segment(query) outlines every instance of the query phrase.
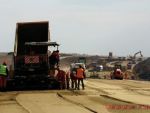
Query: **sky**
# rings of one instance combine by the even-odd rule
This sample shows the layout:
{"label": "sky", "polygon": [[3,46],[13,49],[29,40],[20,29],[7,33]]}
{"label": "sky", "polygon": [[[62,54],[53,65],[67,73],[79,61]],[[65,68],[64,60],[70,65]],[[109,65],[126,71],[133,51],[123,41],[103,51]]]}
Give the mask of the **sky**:
{"label": "sky", "polygon": [[95,55],[108,55],[109,52],[113,52],[114,55],[119,56],[125,56],[132,55],[140,50],[141,50],[144,56],[150,56],[149,44],[150,40],[150,0],[0,0],[0,15],[1,13],[0,22],[0,52],[8,52],[13,51],[14,47],[16,24],[17,22],[40,21],[49,21],[51,41],[56,41],[61,44],[60,51],[64,53],[77,53]]}

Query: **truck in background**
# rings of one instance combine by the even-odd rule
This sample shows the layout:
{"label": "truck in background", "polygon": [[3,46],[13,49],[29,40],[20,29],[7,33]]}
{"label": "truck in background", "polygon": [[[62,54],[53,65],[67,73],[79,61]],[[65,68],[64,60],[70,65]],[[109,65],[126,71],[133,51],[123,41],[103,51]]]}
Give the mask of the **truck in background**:
{"label": "truck in background", "polygon": [[79,57],[77,63],[84,63],[86,66],[86,57]]}

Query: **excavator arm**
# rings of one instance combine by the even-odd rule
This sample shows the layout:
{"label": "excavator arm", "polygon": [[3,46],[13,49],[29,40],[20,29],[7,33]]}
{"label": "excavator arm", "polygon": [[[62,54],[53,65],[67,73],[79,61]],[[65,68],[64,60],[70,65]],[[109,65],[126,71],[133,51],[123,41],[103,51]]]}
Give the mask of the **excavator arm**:
{"label": "excavator arm", "polygon": [[142,58],[143,56],[141,51],[140,50],[138,53],[137,51],[134,55],[134,60],[139,53]]}

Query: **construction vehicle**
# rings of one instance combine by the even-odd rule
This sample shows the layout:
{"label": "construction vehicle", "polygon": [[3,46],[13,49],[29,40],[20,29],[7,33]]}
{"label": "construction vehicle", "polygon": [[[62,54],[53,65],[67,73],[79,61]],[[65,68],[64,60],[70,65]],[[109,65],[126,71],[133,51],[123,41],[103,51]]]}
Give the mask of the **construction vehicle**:
{"label": "construction vehicle", "polygon": [[76,68],[77,69],[80,67],[78,66],[82,66],[83,69],[87,69],[86,68],[84,63],[73,63],[70,65],[70,69]]}
{"label": "construction vehicle", "polygon": [[115,79],[122,80],[123,78],[122,65],[118,63],[116,63],[114,67],[114,69],[110,76],[112,78],[110,79]]}
{"label": "construction vehicle", "polygon": [[[138,62],[142,61],[143,55],[141,51],[139,51],[134,54],[133,59],[134,64],[136,64]],[[140,57],[137,58],[137,56],[139,53]]]}
{"label": "construction vehicle", "polygon": [[139,53],[142,58],[143,56],[141,51],[136,52],[133,57],[135,60],[136,58],[136,57]]}
{"label": "construction vehicle", "polygon": [[[143,60],[142,57],[143,59],[143,55],[141,51],[139,51],[135,53],[134,54],[133,56],[129,56],[129,60],[128,58],[129,61],[127,65],[128,70],[129,69],[133,69],[131,68],[135,66],[134,65]],[[138,53],[140,55],[141,56],[137,58]]]}
{"label": "construction vehicle", "polygon": [[49,74],[49,70],[51,70],[51,68],[49,65],[49,59],[48,46],[56,46],[58,50],[59,43],[58,45],[56,42],[49,42],[50,38],[49,27],[49,23],[48,21],[44,21],[42,22],[29,22],[17,23],[16,28],[16,33],[14,51],[14,75],[12,78],[15,82],[16,83],[21,83],[30,81],[31,82],[35,81],[38,82],[50,82],[52,76],[48,76]]}
{"label": "construction vehicle", "polygon": [[80,63],[84,63],[86,66],[86,57],[79,57],[77,62]]}
{"label": "construction vehicle", "polygon": [[[139,51],[135,53],[134,54],[133,56],[129,56],[129,59],[128,60],[132,61],[132,64],[136,64],[137,61],[142,61],[143,55],[141,51]],[[141,56],[137,58],[138,53],[140,55]]]}

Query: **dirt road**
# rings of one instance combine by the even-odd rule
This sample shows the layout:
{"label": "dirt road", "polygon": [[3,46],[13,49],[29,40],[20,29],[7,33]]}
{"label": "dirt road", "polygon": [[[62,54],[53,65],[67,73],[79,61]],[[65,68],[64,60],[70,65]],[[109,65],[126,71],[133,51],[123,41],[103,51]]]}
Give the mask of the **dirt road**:
{"label": "dirt road", "polygon": [[85,90],[50,90],[22,91],[0,92],[0,113],[128,113],[150,113],[150,82],[137,81],[125,80],[107,80],[93,79],[89,79],[85,81],[86,86]]}

